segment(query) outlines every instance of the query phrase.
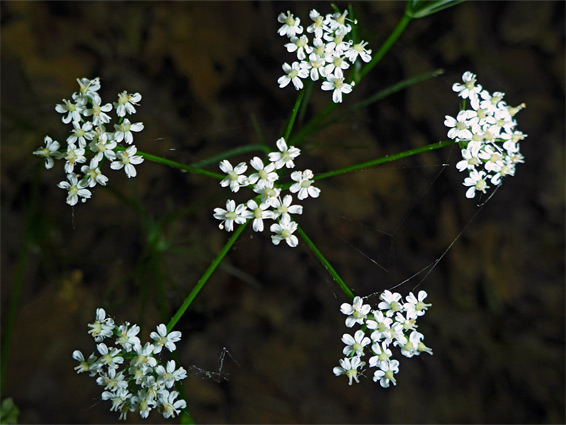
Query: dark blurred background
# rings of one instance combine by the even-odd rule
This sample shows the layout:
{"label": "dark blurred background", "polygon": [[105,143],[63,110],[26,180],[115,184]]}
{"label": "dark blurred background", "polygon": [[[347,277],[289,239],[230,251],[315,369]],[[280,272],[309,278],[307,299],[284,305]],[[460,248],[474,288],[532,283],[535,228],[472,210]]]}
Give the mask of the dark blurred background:
{"label": "dark blurred background", "polygon": [[[344,102],[343,109],[401,80],[442,67],[444,74],[391,96],[306,140],[296,166],[319,173],[446,139],[444,115],[457,115],[459,101],[450,86],[471,70],[489,92],[504,91],[509,105],[528,104],[518,115],[518,129],[529,135],[521,147],[526,160],[491,199],[466,200],[463,176],[454,168],[460,152],[449,148],[320,182],[321,198],[306,200],[299,223],[356,293],[363,296],[388,289],[429,268],[396,289],[402,293],[425,289],[433,306],[421,320],[419,328],[436,354],[401,360],[397,387],[383,390],[368,377],[352,387],[331,372],[342,356],[341,334],[348,332],[338,306],[347,300],[303,242],[296,249],[272,245],[268,232],[259,235],[247,229],[176,328],[184,333],[177,359],[191,372],[185,384],[190,412],[199,423],[564,423],[565,350],[564,243],[564,2],[468,2],[410,24],[395,46]],[[20,423],[113,423],[119,421],[92,378],[74,373],[71,352],[77,348],[87,354],[96,349],[86,329],[100,306],[117,320],[141,324],[143,340],[158,323],[167,322],[228,238],[211,214],[230,195],[216,181],[146,161],[138,167],[138,177],[128,180],[123,172],[108,171],[109,187],[97,187],[92,199],[73,208],[65,204],[65,192],[55,185],[64,178],[61,161],[50,171],[31,153],[42,145],[45,134],[64,142],[69,130],[53,107],[77,89],[76,78],[101,76],[103,102],[112,102],[123,89],[144,95],[135,121],[143,121],[146,130],[134,136],[137,149],[190,164],[235,147],[278,139],[296,97],[293,88],[278,89],[282,62],[294,60],[277,33],[277,15],[290,9],[306,23],[310,8],[331,13],[329,2],[5,2],[1,2],[2,148],[2,333],[5,338],[8,312],[21,287],[2,398],[12,397],[20,410]],[[354,2],[360,34],[376,52],[402,16],[405,2]],[[330,101],[330,93],[315,90],[305,119],[310,118]],[[224,346],[228,351],[219,376],[220,358]],[[163,421],[154,411],[147,422]],[[128,423],[140,422],[139,414],[131,414]],[[248,153],[231,161],[247,161]]]}

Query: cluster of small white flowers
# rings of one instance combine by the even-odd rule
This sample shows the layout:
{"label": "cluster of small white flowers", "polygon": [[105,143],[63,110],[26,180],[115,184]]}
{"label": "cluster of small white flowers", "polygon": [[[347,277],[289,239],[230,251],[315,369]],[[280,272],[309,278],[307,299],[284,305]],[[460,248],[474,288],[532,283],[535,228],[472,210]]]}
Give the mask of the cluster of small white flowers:
{"label": "cluster of small white flowers", "polygon": [[446,115],[444,124],[449,128],[448,137],[457,141],[461,148],[462,160],[455,165],[459,171],[467,171],[469,175],[462,183],[469,188],[466,192],[466,198],[474,198],[477,191],[484,193],[489,188],[488,181],[495,186],[499,186],[503,177],[515,174],[516,164],[524,162],[524,158],[520,151],[519,142],[528,136],[515,128],[517,123],[514,117],[517,112],[524,108],[525,104],[514,107],[508,106],[506,102],[502,100],[505,94],[501,92],[495,92],[491,94],[480,85],[476,83],[476,75],[470,72],[465,72],[462,77],[463,83],[455,83],[452,88],[460,97],[469,101],[471,109],[462,109],[455,118]]}
{"label": "cluster of small white flowers", "polygon": [[404,303],[401,295],[387,290],[380,295],[381,301],[378,305],[378,309],[372,311],[371,306],[364,303],[359,296],[355,297],[352,304],[345,303],[341,305],[341,312],[348,316],[345,323],[347,327],[352,328],[356,324],[362,327],[352,335],[344,333],[342,340],[346,345],[342,353],[347,357],[340,360],[340,366],[334,367],[333,371],[336,376],[345,375],[349,378],[349,386],[354,379],[359,384],[358,376],[367,362],[361,360],[366,350],[370,351],[369,366],[377,368],[372,379],[384,388],[390,387],[390,383],[396,384],[395,374],[399,372],[399,361],[392,358],[392,351],[388,348],[391,344],[399,348],[402,355],[409,358],[418,355],[422,352],[432,354],[432,350],[423,343],[424,336],[417,331],[416,320],[425,313],[430,304],[423,303],[427,295],[425,291],[420,291],[416,297],[412,292],[406,298]]}
{"label": "cluster of small white flowers", "polygon": [[[73,351],[72,357],[80,363],[75,369],[77,373],[88,372],[91,377],[96,377],[97,384],[104,387],[101,398],[112,402],[111,411],[120,411],[120,418],[125,420],[128,412],[139,411],[141,418],[147,418],[151,410],[157,409],[165,418],[174,417],[187,406],[183,399],[176,400],[180,393],[172,389],[177,381],[187,378],[187,371],[182,367],[176,368],[175,360],[169,360],[165,366],[154,355],[161,353],[164,347],[173,352],[176,348],[175,343],[181,340],[181,332],[177,331],[168,333],[165,325],[161,324],[149,335],[154,341],[142,346],[138,334],[140,330],[138,325],[131,325],[127,322],[120,325],[115,324],[112,318],[107,317],[104,309],[98,308],[96,312],[96,321],[89,325],[89,333],[93,336],[99,356],[93,353],[86,359],[80,350]],[[115,346],[109,345],[110,338],[114,342]]]}
{"label": "cluster of small white flowers", "polygon": [[279,35],[288,37],[291,41],[285,45],[289,53],[296,52],[298,60],[290,64],[284,63],[282,67],[285,73],[278,81],[279,87],[284,89],[291,81],[296,90],[303,89],[302,79],[310,77],[312,81],[322,80],[322,91],[333,91],[332,99],[336,103],[342,102],[342,95],[350,93],[355,83],[345,83],[344,71],[360,57],[366,63],[371,60],[371,50],[366,48],[367,42],[362,41],[355,44],[353,40],[345,41],[345,37],[351,32],[352,28],[346,17],[348,12],[328,14],[324,17],[314,8],[309,15],[313,23],[306,28],[306,32],[314,34],[312,41],[303,32],[303,28],[300,24],[300,19],[295,17],[291,12],[281,13],[278,17],[278,22],[283,24],[278,31]]}
{"label": "cluster of small white flowers", "polygon": [[[125,91],[119,94],[117,102],[103,104],[98,91],[101,86],[99,78],[90,79],[82,78],[77,80],[80,90],[72,94],[72,100],[63,99],[63,103],[56,105],[55,110],[63,115],[62,122],[73,126],[72,130],[66,140],[66,147],[62,148],[60,143],[47,135],[44,139],[45,147],[35,150],[35,155],[45,158],[45,168],[53,168],[55,159],[65,159],[64,169],[67,175],[67,181],[59,182],[58,187],[68,191],[66,203],[73,206],[81,199],[83,203],[92,196],[91,189],[98,184],[105,186],[109,179],[100,171],[100,166],[104,160],[110,161],[110,168],[115,170],[124,169],[129,179],[137,174],[134,166],[143,162],[143,158],[137,154],[137,149],[133,142],[133,132],[141,132],[144,127],[142,122],[132,123],[125,115],[134,115],[141,99],[140,93],[130,94]],[[111,119],[108,113],[114,108],[119,119],[118,124],[114,124],[114,131],[106,131]],[[130,146],[126,148],[118,146],[123,141]]]}
{"label": "cluster of small white flowers", "polygon": [[[254,157],[249,163],[253,169],[253,173],[248,176],[244,174],[249,167],[244,161],[234,167],[228,160],[220,161],[220,169],[228,175],[219,183],[224,187],[230,187],[232,192],[238,192],[241,187],[251,187],[257,196],[237,206],[234,200],[227,200],[226,209],[220,208],[214,208],[214,218],[221,220],[219,228],[231,232],[234,228],[234,223],[242,224],[253,218],[253,230],[261,233],[264,229],[263,219],[277,220],[270,227],[270,231],[274,233],[271,237],[273,244],[277,245],[283,240],[291,247],[297,247],[298,239],[293,233],[297,228],[297,223],[291,219],[291,214],[302,214],[303,209],[302,205],[293,205],[293,197],[289,194],[281,195],[282,188],[276,187],[275,183],[279,178],[277,171],[284,168],[295,168],[294,159],[300,155],[300,149],[292,146],[288,147],[283,137],[276,141],[277,151],[268,154],[269,162],[266,166],[259,157]],[[321,190],[313,186],[313,179],[314,175],[310,169],[292,172],[290,177],[294,182],[289,189],[291,193],[297,193],[297,197],[301,200],[311,197],[315,198],[319,196]]]}

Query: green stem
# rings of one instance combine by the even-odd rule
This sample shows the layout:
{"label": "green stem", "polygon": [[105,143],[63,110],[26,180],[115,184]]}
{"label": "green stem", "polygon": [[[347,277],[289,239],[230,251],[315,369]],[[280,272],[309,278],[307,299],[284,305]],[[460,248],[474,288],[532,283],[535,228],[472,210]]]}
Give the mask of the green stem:
{"label": "green stem", "polygon": [[292,111],[285,133],[284,137],[285,141],[288,141],[293,126],[303,98],[305,94],[305,90],[301,90],[298,96]]}
{"label": "green stem", "polygon": [[246,226],[247,222],[238,227],[225,245],[198,282],[186,298],[179,309],[171,319],[167,326],[168,333],[174,328],[174,327],[183,315],[192,302],[201,290],[212,274],[236,241]]}
{"label": "green stem", "polygon": [[388,38],[378,51],[376,52],[371,61],[364,66],[360,72],[356,84],[376,66],[397,40],[403,32],[408,24],[412,18],[405,13],[404,14],[401,20]]}
{"label": "green stem", "polygon": [[334,269],[330,263],[312,241],[305,233],[300,226],[297,226],[297,232],[306,243],[326,269],[338,284],[342,290],[350,299],[354,299],[354,295],[352,291]]}
{"label": "green stem", "polygon": [[438,149],[456,144],[456,142],[452,140],[447,140],[428,145],[379,158],[358,164],[340,169],[316,175],[313,180],[320,180],[338,175],[355,171],[377,165],[419,154],[423,152],[430,151]]}
{"label": "green stem", "polygon": [[206,170],[189,165],[170,160],[168,159],[151,154],[139,151],[137,151],[137,154],[150,161],[177,168],[187,171],[221,180],[225,178],[225,175],[218,173]]}

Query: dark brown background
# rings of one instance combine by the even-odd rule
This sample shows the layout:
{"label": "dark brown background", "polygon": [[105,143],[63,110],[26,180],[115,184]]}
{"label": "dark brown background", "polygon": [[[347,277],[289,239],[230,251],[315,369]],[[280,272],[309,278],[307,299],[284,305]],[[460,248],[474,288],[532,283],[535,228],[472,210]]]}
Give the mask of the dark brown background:
{"label": "dark brown background", "polygon": [[[320,182],[321,198],[304,202],[305,214],[298,221],[357,294],[364,295],[390,288],[430,265],[458,238],[423,282],[424,272],[397,289],[406,294],[420,282],[434,306],[419,325],[435,355],[401,359],[397,388],[383,389],[368,379],[349,388],[345,378],[335,378],[331,371],[341,356],[341,336],[346,330],[339,306],[346,298],[302,242],[297,249],[272,246],[268,234],[255,234],[248,228],[178,325],[184,336],[178,350],[179,361],[192,371],[185,383],[191,414],[201,423],[564,423],[564,3],[542,2],[469,2],[412,23],[377,68],[345,100],[345,107],[405,78],[442,67],[446,74],[389,97],[307,141],[297,165],[318,173],[445,139],[444,115],[456,115],[459,103],[450,86],[470,69],[488,91],[505,91],[508,104],[528,104],[518,116],[518,128],[529,135],[521,147],[527,160],[482,209],[464,197],[463,176],[454,168],[459,153],[452,148]],[[211,180],[145,161],[134,180],[108,169],[109,189],[98,188],[89,202],[70,209],[56,184],[64,178],[61,162],[51,171],[30,153],[41,145],[46,134],[63,141],[69,131],[53,108],[77,89],[75,78],[101,76],[103,101],[112,101],[122,89],[144,95],[137,117],[146,129],[134,138],[139,149],[190,164],[236,146],[260,142],[251,121],[254,116],[268,141],[276,142],[296,95],[292,88],[277,88],[282,62],[292,60],[277,33],[276,15],[289,9],[306,21],[313,5],[323,14],[331,11],[328,3],[68,2],[2,2],[2,332],[22,257],[22,288],[3,397],[13,397],[21,412],[20,423],[117,423],[108,403],[99,403],[100,388],[88,376],[74,374],[73,349],[95,350],[85,325],[93,320],[96,307],[103,306],[117,321],[139,322],[145,339],[155,325],[168,320],[227,239],[212,217],[213,207],[223,205],[228,193]],[[362,35],[376,52],[403,14],[404,2],[354,3]],[[223,346],[230,350],[222,371],[230,378],[218,383],[189,366],[217,372]],[[307,118],[330,101],[330,93],[315,92]],[[154,412],[149,422],[163,420]]]}

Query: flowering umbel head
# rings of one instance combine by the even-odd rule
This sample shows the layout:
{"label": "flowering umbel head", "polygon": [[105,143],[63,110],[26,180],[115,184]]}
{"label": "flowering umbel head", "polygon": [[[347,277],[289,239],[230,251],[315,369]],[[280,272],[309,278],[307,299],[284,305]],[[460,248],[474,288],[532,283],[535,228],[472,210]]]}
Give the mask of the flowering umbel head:
{"label": "flowering umbel head", "polygon": [[366,63],[371,60],[371,50],[366,48],[368,42],[362,41],[355,43],[351,36],[352,26],[358,23],[347,18],[347,11],[340,13],[331,13],[323,16],[314,8],[309,15],[312,22],[305,30],[312,38],[303,33],[303,28],[300,24],[300,19],[295,17],[291,12],[281,13],[277,21],[283,24],[279,29],[278,34],[289,37],[289,43],[285,44],[288,52],[296,54],[297,60],[290,64],[286,62],[282,66],[284,73],[278,80],[279,87],[283,88],[292,83],[296,90],[300,90],[304,87],[303,80],[310,78],[313,81],[322,80],[321,89],[325,91],[332,91],[332,98],[335,103],[342,103],[343,94],[351,93],[355,83],[345,77],[344,72],[359,59]]}
{"label": "flowering umbel head", "polygon": [[340,309],[342,313],[346,315],[346,326],[350,328],[358,324],[361,328],[353,334],[343,334],[342,341],[345,345],[343,353],[346,357],[340,360],[340,366],[334,367],[333,371],[336,376],[345,375],[349,378],[349,386],[353,381],[358,382],[358,376],[367,363],[361,359],[369,352],[369,368],[376,368],[372,379],[384,388],[396,383],[395,374],[399,373],[399,361],[392,358],[392,352],[390,346],[398,347],[402,355],[408,358],[419,355],[422,351],[432,354],[432,350],[423,343],[424,336],[417,331],[416,320],[423,315],[431,305],[424,302],[427,296],[426,291],[421,291],[415,296],[412,292],[403,300],[401,294],[386,290],[380,296],[380,301],[376,310],[372,310],[370,305],[364,303],[362,297],[356,296],[352,303],[343,303]]}
{"label": "flowering umbel head", "polygon": [[447,136],[460,144],[462,159],[455,165],[459,171],[469,173],[462,183],[467,187],[466,198],[474,198],[477,192],[484,193],[492,186],[498,186],[502,184],[502,179],[507,176],[514,176],[517,163],[525,162],[520,150],[520,142],[528,136],[515,128],[517,123],[514,117],[517,112],[524,108],[524,104],[511,108],[503,99],[505,94],[497,91],[492,94],[477,84],[476,75],[470,72],[465,72],[462,77],[462,83],[454,83],[452,88],[464,101],[464,106],[456,117],[446,116],[444,123],[449,129]]}
{"label": "flowering umbel head", "polygon": [[162,355],[156,356],[165,348],[172,353],[176,348],[175,343],[181,340],[181,333],[177,331],[169,332],[164,324],[160,324],[150,336],[154,342],[146,342],[143,346],[138,335],[140,327],[126,322],[118,326],[112,318],[106,317],[105,309],[99,308],[96,312],[96,321],[88,325],[89,332],[97,343],[96,347],[97,353],[92,353],[87,359],[80,350],[75,350],[71,356],[80,364],[74,368],[79,373],[88,372],[90,376],[96,378],[97,384],[104,387],[101,398],[112,402],[111,411],[120,411],[120,419],[126,419],[127,413],[138,411],[142,418],[147,418],[151,410],[156,410],[162,413],[164,418],[175,417],[186,407],[186,402],[178,397],[179,393],[173,389],[174,384],[186,378],[188,372],[182,367],[177,367],[174,359],[162,364]]}
{"label": "flowering umbel head", "polygon": [[[144,127],[142,122],[132,123],[125,115],[134,115],[141,99],[140,93],[130,94],[125,91],[118,95],[118,101],[114,103],[119,123],[114,125],[114,131],[108,131],[107,126],[112,119],[108,114],[112,109],[112,103],[103,104],[98,91],[101,87],[99,78],[90,79],[82,78],[77,80],[80,90],[72,94],[72,100],[64,99],[62,104],[56,105],[55,110],[63,115],[62,120],[64,124],[71,124],[73,128],[66,140],[66,146],[62,147],[60,143],[48,136],[44,139],[45,146],[32,153],[43,158],[47,169],[53,168],[55,160],[65,159],[64,169],[68,179],[59,183],[58,187],[67,190],[67,203],[73,207],[80,200],[84,202],[91,197],[93,188],[98,185],[106,186],[108,179],[102,172],[100,167],[105,161],[109,161],[111,169],[118,170],[123,168],[128,178],[135,177],[137,173],[135,167],[144,161],[143,157],[137,154],[137,149],[133,143],[133,134],[142,131]],[[119,146],[121,142],[127,143],[128,147]]]}
{"label": "flowering umbel head", "polygon": [[[236,193],[243,187],[250,187],[255,194],[254,198],[240,204],[231,199],[226,202],[226,208],[215,208],[213,217],[221,221],[218,228],[228,231],[234,231],[234,224],[242,224],[252,219],[253,231],[262,232],[265,227],[264,220],[270,220],[275,221],[269,227],[273,244],[277,245],[284,240],[289,247],[296,247],[299,239],[293,234],[297,228],[297,223],[292,220],[292,215],[301,214],[304,208],[300,205],[292,205],[293,199],[291,194],[282,194],[283,189],[278,186],[279,175],[277,171],[295,167],[294,161],[300,154],[300,149],[293,146],[288,146],[283,137],[276,141],[277,150],[268,154],[269,163],[265,164],[259,157],[254,157],[249,163],[252,173],[248,175],[244,174],[248,169],[248,164],[242,162],[234,166],[227,160],[220,161],[219,167],[227,175],[219,184],[224,187],[229,187],[232,192]],[[302,171],[295,171],[291,173],[291,178],[295,183],[288,188],[291,193],[298,193],[298,199],[303,200],[309,197],[317,198],[321,191],[314,186],[314,175],[310,169]]]}

